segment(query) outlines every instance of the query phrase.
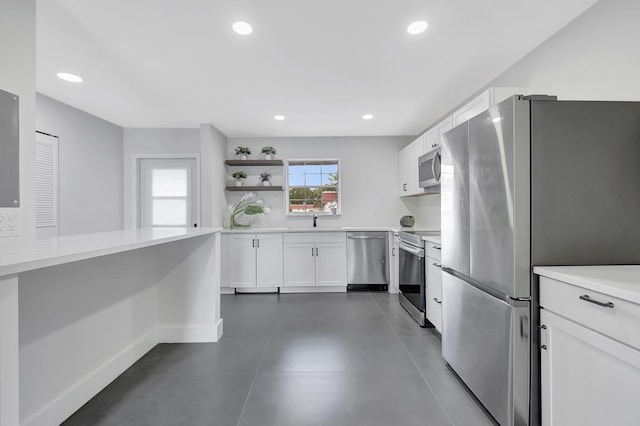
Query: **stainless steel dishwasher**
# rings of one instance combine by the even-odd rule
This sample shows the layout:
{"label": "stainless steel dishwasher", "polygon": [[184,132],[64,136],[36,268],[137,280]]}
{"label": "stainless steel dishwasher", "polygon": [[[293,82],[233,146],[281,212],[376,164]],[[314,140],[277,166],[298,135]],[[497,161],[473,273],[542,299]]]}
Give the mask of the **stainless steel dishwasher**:
{"label": "stainless steel dishwasher", "polygon": [[389,282],[388,251],[388,232],[347,232],[347,267],[348,271],[347,280],[347,289],[351,291],[356,290],[368,290],[387,291]]}

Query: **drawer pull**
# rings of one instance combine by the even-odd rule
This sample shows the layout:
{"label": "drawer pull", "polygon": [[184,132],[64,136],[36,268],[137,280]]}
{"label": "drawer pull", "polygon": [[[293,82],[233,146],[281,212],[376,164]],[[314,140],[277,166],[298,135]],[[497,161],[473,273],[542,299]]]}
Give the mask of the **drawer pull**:
{"label": "drawer pull", "polygon": [[437,250],[441,250],[441,246],[434,245],[433,247],[432,245],[432,248]]}
{"label": "drawer pull", "polygon": [[610,308],[614,308],[614,304],[611,302],[602,302],[592,299],[591,299],[589,295],[582,295],[578,297],[580,298],[579,299],[598,305],[604,307]]}
{"label": "drawer pull", "polygon": [[441,302],[443,301],[436,299],[438,298],[433,298],[433,302],[434,301],[439,304],[443,303]]}
{"label": "drawer pull", "polygon": [[433,266],[440,268],[442,267],[442,265],[435,262],[434,261]]}
{"label": "drawer pull", "polygon": [[542,345],[541,344],[540,349],[545,350],[547,350],[547,345]]}

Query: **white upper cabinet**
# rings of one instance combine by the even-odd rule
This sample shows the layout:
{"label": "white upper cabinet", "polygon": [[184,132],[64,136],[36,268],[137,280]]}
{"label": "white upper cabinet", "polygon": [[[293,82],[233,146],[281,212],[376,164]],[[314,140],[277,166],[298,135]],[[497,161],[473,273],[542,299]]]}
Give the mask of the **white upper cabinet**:
{"label": "white upper cabinet", "polygon": [[513,95],[518,94],[529,94],[528,89],[520,87],[494,87],[486,90],[454,112],[452,116],[453,126],[454,127],[468,120],[485,111],[491,107]]}
{"label": "white upper cabinet", "polygon": [[398,180],[399,196],[410,196],[419,194],[425,192],[419,187],[418,180],[418,157],[423,154],[424,146],[422,135],[410,144],[401,150],[398,157]]}
{"label": "white upper cabinet", "polygon": [[530,94],[526,88],[504,87],[494,87],[486,90],[453,113],[431,127],[424,133],[418,137],[409,145],[398,152],[398,190],[399,196],[411,196],[425,194],[424,189],[419,187],[418,158],[436,148],[440,147],[442,135],[456,126],[483,112],[497,103],[515,94]]}

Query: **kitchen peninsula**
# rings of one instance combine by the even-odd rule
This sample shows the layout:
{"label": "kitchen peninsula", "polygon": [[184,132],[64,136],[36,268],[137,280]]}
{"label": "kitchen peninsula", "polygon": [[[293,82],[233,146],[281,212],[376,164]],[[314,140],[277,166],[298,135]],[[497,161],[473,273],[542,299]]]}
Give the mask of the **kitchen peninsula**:
{"label": "kitchen peninsula", "polygon": [[216,342],[222,333],[219,305],[219,228],[157,228],[127,230],[69,236],[37,241],[0,252],[0,426],[59,424],[158,343],[199,342]]}

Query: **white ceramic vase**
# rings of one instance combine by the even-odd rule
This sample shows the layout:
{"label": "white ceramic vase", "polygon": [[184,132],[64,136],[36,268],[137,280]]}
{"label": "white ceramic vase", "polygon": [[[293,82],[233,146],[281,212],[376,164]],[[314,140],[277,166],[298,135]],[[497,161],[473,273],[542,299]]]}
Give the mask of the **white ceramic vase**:
{"label": "white ceramic vase", "polygon": [[235,182],[235,186],[239,186],[237,187],[243,186],[243,180],[239,179],[236,179]]}

